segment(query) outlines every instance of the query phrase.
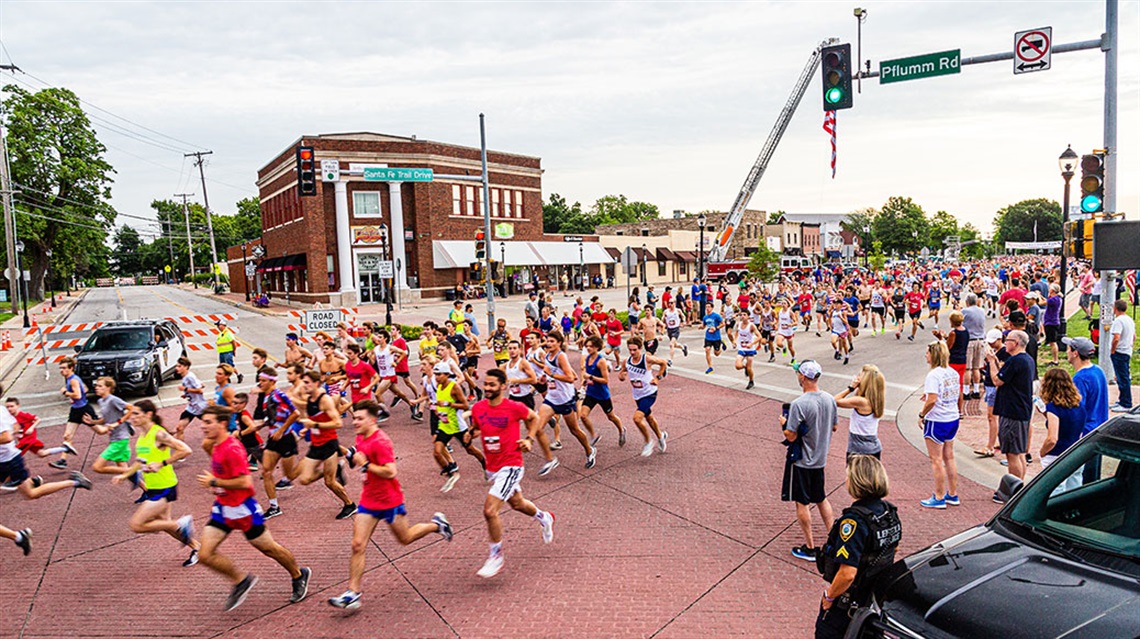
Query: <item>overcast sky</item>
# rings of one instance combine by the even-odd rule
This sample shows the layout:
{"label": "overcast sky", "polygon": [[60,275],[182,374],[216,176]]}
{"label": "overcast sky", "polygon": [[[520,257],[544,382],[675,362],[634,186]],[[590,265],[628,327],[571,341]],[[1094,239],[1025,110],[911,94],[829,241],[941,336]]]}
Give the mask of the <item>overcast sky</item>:
{"label": "overcast sky", "polygon": [[[478,113],[486,113],[490,148],[542,157],[544,198],[555,192],[588,205],[600,196],[619,193],[655,204],[664,212],[729,208],[815,45],[828,36],[856,42],[855,6],[865,7],[863,54],[877,71],[881,60],[959,48],[965,57],[1012,50],[1015,31],[1052,25],[1055,44],[1097,39],[1104,30],[1105,2],[754,2],[748,3],[470,2],[60,2],[0,0],[1,57],[28,72],[13,78],[31,87],[65,86],[104,111],[90,110],[115,169],[114,203],[119,212],[148,216],[152,199],[203,190],[183,152],[212,149],[206,169],[212,208],[229,213],[238,199],[255,194],[256,170],[303,134],[370,131],[478,146]],[[1054,55],[1052,70],[1014,77],[1011,61],[965,66],[959,75],[884,85],[867,80],[852,109],[838,112],[838,174],[831,179],[817,72],[749,208],[840,213],[882,204],[891,195],[909,195],[929,213],[942,209],[989,232],[995,211],[1020,199],[1063,195],[1056,157],[1071,143],[1079,154],[1103,145],[1104,54],[1094,50]],[[1120,7],[1118,209],[1140,220],[1140,3],[1122,0]]]}

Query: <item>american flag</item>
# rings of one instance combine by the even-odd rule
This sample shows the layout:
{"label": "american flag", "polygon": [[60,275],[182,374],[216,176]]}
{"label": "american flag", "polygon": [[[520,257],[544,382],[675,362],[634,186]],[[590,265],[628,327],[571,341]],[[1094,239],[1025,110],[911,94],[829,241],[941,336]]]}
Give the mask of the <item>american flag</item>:
{"label": "american flag", "polygon": [[1129,293],[1129,300],[1134,305],[1138,303],[1137,286],[1137,270],[1130,270],[1125,273],[1124,284]]}
{"label": "american flag", "polygon": [[825,111],[825,120],[822,129],[830,135],[831,151],[831,162],[832,178],[835,179],[836,169],[836,111]]}

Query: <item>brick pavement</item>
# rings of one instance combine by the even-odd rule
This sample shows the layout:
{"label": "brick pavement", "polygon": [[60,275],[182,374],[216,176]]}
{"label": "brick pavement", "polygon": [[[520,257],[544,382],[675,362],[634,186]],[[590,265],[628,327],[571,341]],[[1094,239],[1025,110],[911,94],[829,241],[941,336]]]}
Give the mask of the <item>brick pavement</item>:
{"label": "brick pavement", "polygon": [[[411,520],[426,520],[435,510],[446,512],[457,530],[451,545],[434,535],[403,548],[380,526],[368,554],[363,609],[347,613],[330,608],[323,600],[344,590],[350,546],[350,524],[332,519],[340,504],[320,483],[279,493],[285,515],[269,522],[273,534],[315,572],[308,600],[289,606],[287,574],[234,536],[222,549],[262,579],[243,606],[230,614],[220,611],[228,586],[205,566],[183,569],[184,549],[167,536],[131,534],[125,522],[133,510],[128,490],[100,476],[93,492],[62,493],[29,503],[12,494],[0,494],[2,524],[35,529],[34,553],[25,559],[9,544],[0,545],[0,566],[10,601],[0,617],[0,637],[253,637],[278,636],[493,637],[809,637],[822,583],[811,564],[793,558],[788,550],[803,541],[791,506],[778,499],[783,453],[777,421],[779,402],[673,375],[663,382],[655,412],[671,439],[668,453],[643,459],[636,430],[625,448],[617,449],[614,428],[599,415],[595,423],[604,434],[597,467],[585,471],[583,452],[567,433],[561,467],[546,479],[528,475],[523,484],[529,497],[557,515],[555,543],[543,545],[537,524],[513,512],[504,514],[506,567],[495,579],[483,580],[474,575],[488,551],[481,507],[486,488],[472,459],[458,455],[462,478],[453,492],[441,495],[424,425],[411,422],[402,406],[385,428],[395,442]],[[881,428],[885,460],[904,525],[904,554],[984,520],[996,510],[987,488],[963,479],[961,507],[929,512],[916,503],[931,492],[928,461],[886,421]],[[193,475],[205,465],[205,454],[197,453],[178,467],[182,490],[173,515],[193,514],[198,525],[204,524],[212,496],[193,483]],[[829,457],[828,484],[836,511],[849,503],[841,476],[846,422],[842,420]],[[105,442],[81,431],[77,443],[89,466]],[[617,409],[631,429],[628,385],[614,388]],[[32,471],[58,478],[41,460],[31,460]],[[201,432],[192,427],[187,441],[197,447]],[[360,484],[353,473],[348,492],[356,497]],[[165,409],[162,417],[174,420],[179,409]],[[816,521],[815,534],[821,542],[826,531]],[[535,474],[539,458],[526,460]]]}

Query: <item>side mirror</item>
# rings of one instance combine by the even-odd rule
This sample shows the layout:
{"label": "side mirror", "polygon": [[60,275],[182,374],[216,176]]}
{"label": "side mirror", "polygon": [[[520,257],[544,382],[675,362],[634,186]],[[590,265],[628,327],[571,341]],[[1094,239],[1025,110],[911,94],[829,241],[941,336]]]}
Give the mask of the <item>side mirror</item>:
{"label": "side mirror", "polygon": [[1011,474],[1005,474],[1002,479],[997,490],[999,497],[1002,498],[1003,502],[1007,502],[1021,490],[1024,485],[1023,480]]}
{"label": "side mirror", "polygon": [[82,345],[78,345],[74,347],[74,352],[79,353],[81,353],[83,349]]}

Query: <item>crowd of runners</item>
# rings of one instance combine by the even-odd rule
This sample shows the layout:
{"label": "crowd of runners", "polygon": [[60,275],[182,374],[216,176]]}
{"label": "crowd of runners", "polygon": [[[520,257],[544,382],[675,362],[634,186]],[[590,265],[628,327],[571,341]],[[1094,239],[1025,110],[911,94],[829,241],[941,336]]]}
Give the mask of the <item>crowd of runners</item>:
{"label": "crowd of runners", "polygon": [[[69,463],[79,455],[73,435],[86,427],[108,441],[90,470],[139,491],[128,525],[135,533],[165,533],[187,548],[186,567],[201,562],[232,583],[226,610],[239,606],[258,579],[218,551],[221,543],[234,530],[291,574],[293,603],[305,597],[311,572],[269,534],[267,520],[286,514],[279,492],[320,482],[341,502],[336,519],[354,518],[348,590],[328,602],[339,609],[360,606],[367,541],[382,520],[402,545],[435,533],[450,541],[454,531],[443,512],[422,523],[409,523],[400,481],[428,482],[398,473],[393,442],[378,425],[393,419],[424,425],[423,446],[430,447],[446,494],[460,481],[460,467],[490,483],[483,505],[489,540],[489,555],[477,575],[489,578],[501,571],[504,560],[499,512],[504,504],[535,520],[545,543],[553,541],[555,517],[524,497],[521,488],[527,452],[540,456],[540,478],[559,468],[565,429],[582,449],[585,469],[594,468],[608,428],[617,447],[626,446],[630,419],[638,431],[643,457],[668,451],[668,436],[652,408],[676,358],[690,355],[681,331],[702,335],[706,373],[714,372],[720,354],[736,352],[733,367],[754,387],[756,356],[797,366],[796,340],[823,339],[844,366],[862,339],[930,335],[924,355],[933,368],[953,371],[928,382],[922,417],[935,476],[935,494],[922,505],[938,509],[957,503],[952,441],[967,402],[985,399],[993,420],[991,363],[1010,330],[1029,334],[1035,360],[1040,336],[1057,362],[1060,289],[1055,258],[1027,257],[975,262],[912,264],[872,272],[862,268],[822,268],[771,284],[750,281],[715,287],[698,279],[691,288],[635,291],[623,312],[605,307],[597,297],[560,309],[532,293],[515,331],[502,317],[482,335],[470,306],[458,301],[447,317],[423,323],[415,340],[406,339],[398,325],[386,327],[366,322],[306,338],[289,332],[279,361],[258,347],[239,365],[255,373],[252,390],[234,387],[236,340],[230,337],[209,389],[183,357],[177,367],[185,408],[176,422],[164,424],[150,399],[127,403],[115,395],[115,380],[102,377],[88,390],[68,358],[59,365],[70,410],[60,446],[47,449],[36,434],[38,418],[21,410],[19,398],[10,398],[0,416],[0,473],[4,488],[34,500],[69,488],[92,490],[92,481]],[[852,409],[850,452],[878,455],[876,428],[882,413],[883,374],[870,364],[857,373],[838,406]],[[175,514],[180,472],[216,497],[204,528],[196,531],[192,513]],[[68,480],[46,482],[28,469],[34,460],[59,455],[49,466],[70,473]],[[184,434],[193,423],[201,430],[209,467],[194,462]],[[0,527],[0,534],[30,553],[33,532]],[[632,405],[616,406],[612,389],[628,382]],[[1083,287],[1087,276],[1079,266],[1070,281]],[[997,432],[980,455],[993,455]],[[1091,294],[1080,303],[1090,313]],[[351,427],[356,438],[338,436]],[[261,474],[260,496],[253,474]]]}

